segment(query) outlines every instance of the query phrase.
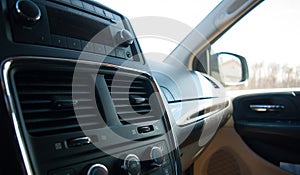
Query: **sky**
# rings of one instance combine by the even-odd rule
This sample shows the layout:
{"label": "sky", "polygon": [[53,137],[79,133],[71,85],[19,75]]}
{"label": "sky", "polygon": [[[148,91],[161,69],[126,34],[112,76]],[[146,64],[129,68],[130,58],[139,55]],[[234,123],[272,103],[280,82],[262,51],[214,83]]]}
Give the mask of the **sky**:
{"label": "sky", "polygon": [[[300,59],[298,55],[300,36],[300,0],[266,0],[257,7],[224,35],[219,41],[212,45],[212,49],[216,52],[226,51],[242,55],[247,59],[250,65],[260,61],[271,62],[276,62],[280,64],[300,65]],[[198,24],[221,0],[187,0],[183,1],[173,0],[154,0],[150,1],[132,0],[99,0],[102,4],[106,5],[128,17],[131,21],[138,17],[153,16],[159,16],[174,19],[183,23],[192,28]],[[140,37],[139,41],[144,53],[157,52],[167,55],[178,43],[169,41],[163,38],[147,37]],[[183,31],[183,34],[187,34],[187,31]]]}

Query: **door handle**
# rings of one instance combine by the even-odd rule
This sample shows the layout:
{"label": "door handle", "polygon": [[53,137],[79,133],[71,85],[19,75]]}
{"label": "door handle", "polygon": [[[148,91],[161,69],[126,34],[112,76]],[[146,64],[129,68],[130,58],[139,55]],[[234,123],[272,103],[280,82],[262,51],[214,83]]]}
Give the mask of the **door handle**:
{"label": "door handle", "polygon": [[284,105],[265,105],[257,104],[259,105],[254,104],[256,105],[250,105],[250,109],[253,111],[260,112],[276,112],[281,111],[286,108],[285,107]]}

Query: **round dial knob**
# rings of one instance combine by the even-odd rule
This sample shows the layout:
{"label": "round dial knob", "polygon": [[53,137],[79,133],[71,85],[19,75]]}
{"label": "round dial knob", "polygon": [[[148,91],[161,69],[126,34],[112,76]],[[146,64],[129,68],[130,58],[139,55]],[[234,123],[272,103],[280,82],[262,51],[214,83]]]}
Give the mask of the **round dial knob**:
{"label": "round dial knob", "polygon": [[106,167],[104,165],[100,164],[96,164],[92,165],[89,169],[88,168],[87,175],[108,175],[108,171]]}
{"label": "round dial knob", "polygon": [[133,44],[134,37],[133,36],[130,32],[131,31],[125,30],[127,29],[123,29],[118,32],[116,38],[117,36],[117,40],[118,44],[124,47],[128,47],[129,45]]}
{"label": "round dial knob", "polygon": [[140,160],[137,156],[133,154],[130,154],[126,156],[123,163],[121,169],[129,175],[139,175],[141,171],[141,167]]}
{"label": "round dial knob", "polygon": [[35,24],[39,19],[40,21],[41,16],[41,12],[39,7],[33,2],[29,0],[18,0],[15,5],[15,16],[16,20],[20,22],[24,25],[28,25],[29,26]]}
{"label": "round dial knob", "polygon": [[150,165],[153,166],[160,166],[162,165],[164,161],[164,157],[163,153],[162,148],[155,146],[151,148],[149,153],[150,155],[149,154],[150,158]]}

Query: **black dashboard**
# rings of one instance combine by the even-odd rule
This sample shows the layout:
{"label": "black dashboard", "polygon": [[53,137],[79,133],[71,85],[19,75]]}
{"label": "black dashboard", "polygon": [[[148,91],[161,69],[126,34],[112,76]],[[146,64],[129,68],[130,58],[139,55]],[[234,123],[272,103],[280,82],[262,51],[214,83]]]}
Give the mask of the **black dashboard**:
{"label": "black dashboard", "polygon": [[[210,116],[217,118],[216,130],[231,115],[231,106],[220,84],[207,75],[191,72],[181,73],[177,71],[178,78],[185,76],[185,81],[194,82],[191,90],[181,90],[185,83],[178,79],[174,81],[167,78],[176,68],[151,64],[162,71],[155,72],[149,66],[143,55],[133,30],[127,18],[115,11],[94,1],[81,0],[1,0],[0,17],[0,40],[1,82],[2,88],[0,102],[1,115],[0,119],[1,155],[0,174],[31,174],[63,175],[128,174],[132,175],[147,174],[182,174],[182,162],[184,167],[192,165],[191,154],[197,154],[207,143],[210,137],[205,135],[204,140],[201,140],[207,129]],[[180,92],[190,92],[195,90],[197,94],[186,94]],[[189,145],[195,145],[191,150]],[[180,113],[175,110],[182,109]],[[208,92],[203,87],[210,89]]]}

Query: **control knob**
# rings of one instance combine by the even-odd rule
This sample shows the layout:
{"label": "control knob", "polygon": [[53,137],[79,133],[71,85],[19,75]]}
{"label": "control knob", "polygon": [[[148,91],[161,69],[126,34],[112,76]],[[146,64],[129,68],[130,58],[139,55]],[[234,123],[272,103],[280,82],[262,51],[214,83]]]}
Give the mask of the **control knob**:
{"label": "control knob", "polygon": [[104,165],[100,164],[96,164],[92,165],[89,169],[88,168],[87,175],[106,175],[110,174],[108,172],[108,170]]}
{"label": "control knob", "polygon": [[149,165],[151,166],[155,166],[157,167],[162,165],[164,161],[164,157],[162,148],[158,147],[159,146],[155,146],[151,148],[150,147],[148,152],[149,156],[150,160],[149,159],[150,163]]}
{"label": "control knob", "polygon": [[132,44],[133,44],[134,37],[133,36],[130,31],[126,30],[127,29],[123,29],[117,32],[117,34],[116,39],[118,44],[123,47],[127,47],[131,45]]}
{"label": "control knob", "polygon": [[137,155],[132,154],[130,154],[126,156],[121,166],[122,171],[128,174],[129,175],[139,175],[141,171],[141,167],[140,160]]}
{"label": "control knob", "polygon": [[41,11],[37,4],[36,4],[30,0],[18,0],[15,5],[14,14],[15,19],[23,25],[30,26],[34,25],[36,22],[40,20],[41,16]]}

